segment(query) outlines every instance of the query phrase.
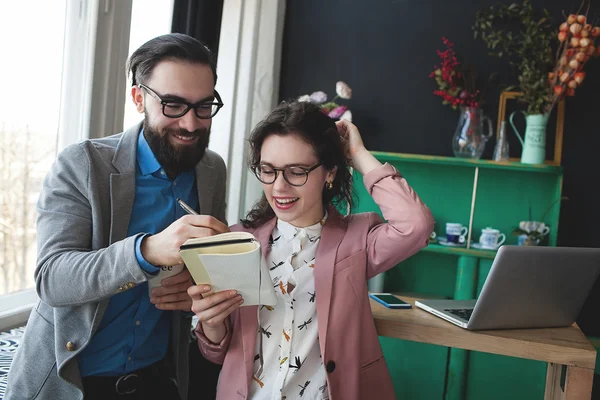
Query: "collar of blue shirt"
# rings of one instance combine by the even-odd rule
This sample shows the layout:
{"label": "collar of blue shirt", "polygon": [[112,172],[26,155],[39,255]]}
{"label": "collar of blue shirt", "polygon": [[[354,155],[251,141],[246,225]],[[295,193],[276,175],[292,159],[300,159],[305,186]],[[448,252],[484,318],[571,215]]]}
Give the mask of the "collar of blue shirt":
{"label": "collar of blue shirt", "polygon": [[141,171],[143,175],[148,175],[156,172],[162,169],[162,168],[151,149],[144,135],[144,129],[142,129],[139,134],[137,146],[137,161]]}

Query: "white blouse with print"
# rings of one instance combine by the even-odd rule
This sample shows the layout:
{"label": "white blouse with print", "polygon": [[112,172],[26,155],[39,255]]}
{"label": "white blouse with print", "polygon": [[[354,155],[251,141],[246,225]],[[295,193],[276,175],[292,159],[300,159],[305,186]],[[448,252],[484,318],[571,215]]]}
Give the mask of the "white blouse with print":
{"label": "white blouse with print", "polygon": [[314,225],[304,228],[297,228],[279,219],[271,235],[270,242],[271,250],[266,260],[270,268],[270,275],[279,300],[275,307],[261,306],[259,313],[259,335],[262,335],[263,369],[260,376],[256,376],[259,366],[260,338],[257,338],[254,367],[254,375],[250,390],[250,399],[286,399],[329,399],[325,370],[321,357],[318,336],[314,278],[315,257],[326,215],[321,221]]}

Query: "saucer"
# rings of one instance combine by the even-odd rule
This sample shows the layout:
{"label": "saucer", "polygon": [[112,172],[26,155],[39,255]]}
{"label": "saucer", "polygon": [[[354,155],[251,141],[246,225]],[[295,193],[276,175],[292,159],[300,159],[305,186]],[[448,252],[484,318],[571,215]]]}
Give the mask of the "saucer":
{"label": "saucer", "polygon": [[466,247],[466,242],[464,243],[459,243],[449,242],[446,238],[442,237],[438,238],[438,244],[445,246],[452,247]]}
{"label": "saucer", "polygon": [[500,247],[499,246],[493,247],[485,247],[479,243],[472,243],[471,246],[471,248],[475,249],[488,250],[496,250]]}

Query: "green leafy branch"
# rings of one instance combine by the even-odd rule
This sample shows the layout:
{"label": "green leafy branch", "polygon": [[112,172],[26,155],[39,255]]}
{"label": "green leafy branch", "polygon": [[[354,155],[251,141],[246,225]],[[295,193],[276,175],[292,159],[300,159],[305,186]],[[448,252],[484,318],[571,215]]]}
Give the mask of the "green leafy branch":
{"label": "green leafy branch", "polygon": [[543,114],[547,106],[551,101],[551,89],[548,83],[548,72],[552,70],[553,62],[552,48],[555,38],[548,11],[544,9],[539,12],[532,7],[530,0],[523,0],[523,3],[514,3],[509,5],[498,4],[477,12],[473,29],[475,38],[481,38],[488,46],[490,56],[507,59],[510,66],[516,70],[518,77],[518,88],[524,94],[518,99],[527,105],[527,114]]}

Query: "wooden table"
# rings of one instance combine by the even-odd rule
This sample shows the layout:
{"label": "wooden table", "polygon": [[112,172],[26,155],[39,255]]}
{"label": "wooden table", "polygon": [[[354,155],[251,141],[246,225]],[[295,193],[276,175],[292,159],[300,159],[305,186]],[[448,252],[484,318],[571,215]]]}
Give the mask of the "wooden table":
{"label": "wooden table", "polygon": [[[497,330],[471,331],[461,328],[414,306],[415,298],[399,295],[402,299],[413,304],[413,309],[397,310],[389,309],[371,299],[371,306],[378,334],[383,336],[449,347],[548,362],[544,400],[566,399],[570,400],[591,398],[596,355],[596,351],[577,325],[564,328]],[[566,367],[564,390],[561,386],[561,373],[563,366]]]}

